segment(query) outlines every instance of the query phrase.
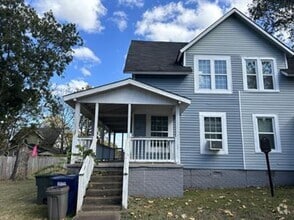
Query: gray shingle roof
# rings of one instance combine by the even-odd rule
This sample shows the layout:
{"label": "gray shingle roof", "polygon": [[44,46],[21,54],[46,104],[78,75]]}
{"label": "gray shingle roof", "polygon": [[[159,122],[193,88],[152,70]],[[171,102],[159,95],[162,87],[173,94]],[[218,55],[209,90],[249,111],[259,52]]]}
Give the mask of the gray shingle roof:
{"label": "gray shingle roof", "polygon": [[130,45],[125,65],[124,72],[132,73],[133,72],[172,72],[170,73],[178,72],[182,72],[187,73],[192,71],[190,67],[184,67],[180,64],[176,62],[177,56],[180,49],[184,47],[187,43],[164,42],[144,41],[135,41],[133,40]]}

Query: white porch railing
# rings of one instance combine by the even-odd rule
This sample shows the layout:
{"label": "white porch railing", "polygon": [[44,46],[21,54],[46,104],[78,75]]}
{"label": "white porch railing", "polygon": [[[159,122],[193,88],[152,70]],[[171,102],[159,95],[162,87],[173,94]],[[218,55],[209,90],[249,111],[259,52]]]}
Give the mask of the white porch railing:
{"label": "white porch railing", "polygon": [[78,137],[77,140],[77,145],[86,146],[88,148],[92,147],[91,146],[92,140],[93,140],[93,136],[89,137]]}
{"label": "white porch railing", "polygon": [[[94,167],[95,164],[94,159],[92,156],[87,156],[83,161],[83,163],[81,169],[79,173],[78,191],[77,206],[77,212],[80,211],[82,206],[84,197],[86,192],[87,187],[91,177]],[[93,137],[90,143],[88,138],[78,138],[78,144],[80,140],[81,142],[79,143],[84,143],[83,146],[88,146],[94,151],[92,152],[96,152],[96,145],[97,139]],[[92,143],[89,145],[87,144]]]}
{"label": "white porch railing", "polygon": [[168,138],[156,137],[148,138],[142,137],[144,138],[131,138],[132,146],[131,144],[130,155],[130,161],[151,162],[175,162],[175,139],[173,138]]}

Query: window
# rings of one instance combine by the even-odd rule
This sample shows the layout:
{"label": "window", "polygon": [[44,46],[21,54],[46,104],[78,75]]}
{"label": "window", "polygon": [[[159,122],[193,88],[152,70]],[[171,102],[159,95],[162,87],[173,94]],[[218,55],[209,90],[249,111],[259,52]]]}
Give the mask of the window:
{"label": "window", "polygon": [[228,153],[227,140],[226,119],[226,113],[203,112],[202,112],[200,112],[200,150],[202,154],[226,154]]}
{"label": "window", "polygon": [[279,136],[278,123],[277,116],[273,115],[264,115],[260,114],[262,115],[253,115],[254,130],[255,140],[255,148],[256,152],[261,152],[260,145],[260,140],[264,137],[268,139],[272,150],[272,152],[281,152],[279,140]]}
{"label": "window", "polygon": [[151,136],[162,137],[167,137],[168,135],[168,116],[151,116]]}
{"label": "window", "polygon": [[270,91],[277,90],[275,75],[275,70],[276,68],[274,59],[270,58],[244,58],[243,61],[244,86],[244,89],[250,90],[265,91]]}
{"label": "window", "polygon": [[230,93],[232,89],[231,82],[231,72],[230,57],[226,56],[195,56],[194,59],[195,87],[195,92],[212,93]]}

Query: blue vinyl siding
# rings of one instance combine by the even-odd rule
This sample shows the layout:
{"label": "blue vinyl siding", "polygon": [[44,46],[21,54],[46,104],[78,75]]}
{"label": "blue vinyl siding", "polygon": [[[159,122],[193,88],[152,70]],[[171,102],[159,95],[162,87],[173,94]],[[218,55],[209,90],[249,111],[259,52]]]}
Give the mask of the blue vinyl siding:
{"label": "blue vinyl siding", "polygon": [[[236,129],[236,127],[240,127],[239,118],[239,108],[233,107],[238,105],[238,95],[233,94],[229,95],[194,94],[194,82],[193,75],[191,74],[187,76],[163,76],[137,75],[136,80],[176,93],[183,96],[189,97],[192,101],[191,105],[184,112],[181,117],[181,128],[180,132],[181,140],[181,162],[185,168],[206,168],[241,169],[243,168],[242,149],[240,129]],[[227,112],[228,141],[229,147],[229,155],[206,155],[200,154],[199,114],[200,112]],[[224,104],[225,101],[228,104]]]}
{"label": "blue vinyl siding", "polygon": [[277,115],[280,133],[281,153],[270,153],[270,157],[271,167],[276,170],[294,170],[294,104],[294,78],[288,78],[280,74],[279,80],[280,82],[280,92],[276,93],[259,93],[241,92],[241,101],[243,126],[243,130],[245,154],[245,163],[247,169],[265,169],[266,167],[265,159],[263,154],[255,152],[253,124],[252,114],[273,114]]}
{"label": "blue vinyl siding", "polygon": [[[279,77],[281,93],[252,93],[243,91],[242,58],[247,56],[258,57],[275,57],[278,69],[282,69],[286,67],[284,54],[273,45],[236,18],[231,16],[194,45],[186,53],[186,61],[185,65],[193,68],[194,64],[194,55],[225,55],[231,57],[232,77],[232,94],[199,94],[194,93],[194,73],[184,76],[179,76],[167,75],[163,76],[149,75],[135,75],[135,79],[159,88],[187,97],[191,99],[191,104],[181,116],[181,162],[185,168],[222,169],[243,169],[246,164],[245,169],[265,169],[265,167],[263,155],[255,153],[254,142],[252,114],[257,113],[269,114],[273,113],[278,115],[281,136],[282,154],[271,155],[273,165],[273,169],[283,169],[285,170],[294,169],[294,147],[290,145],[294,142],[294,101],[293,97],[294,79],[290,79],[283,76]],[[229,155],[210,155],[200,154],[199,112],[226,112],[227,122],[228,149]],[[241,121],[239,99],[241,100],[242,106],[242,116],[243,128],[241,130]],[[243,130],[244,140],[245,155],[243,155],[242,130]]]}

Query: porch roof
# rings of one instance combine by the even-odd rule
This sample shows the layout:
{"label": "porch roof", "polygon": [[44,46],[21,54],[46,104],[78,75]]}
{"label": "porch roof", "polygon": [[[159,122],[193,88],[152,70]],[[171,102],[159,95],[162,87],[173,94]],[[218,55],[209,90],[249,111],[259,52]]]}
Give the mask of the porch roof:
{"label": "porch roof", "polygon": [[[92,103],[97,102],[97,103],[120,104],[151,104],[146,101],[149,98],[155,99],[162,100],[162,104],[165,105],[169,103],[179,103],[181,111],[184,111],[191,103],[190,99],[184,97],[164,90],[160,89],[132,79],[126,79],[119,81],[113,83],[77,92],[70,94],[64,96],[64,101],[73,107],[76,101],[87,103],[87,102]],[[122,95],[126,93],[131,94],[132,99],[127,99],[127,96]],[[90,97],[97,97],[97,101],[90,100],[89,96]],[[117,101],[117,96],[121,96],[121,98]],[[101,97],[101,100],[98,99]]]}
{"label": "porch roof", "polygon": [[64,101],[74,108],[76,102],[80,102],[81,112],[83,114],[90,119],[95,116],[95,103],[99,103],[99,121],[115,132],[126,132],[127,128],[127,120],[128,104],[132,104],[138,111],[138,107],[146,105],[146,109],[149,106],[156,106],[163,112],[174,109],[172,108],[178,105],[181,112],[182,112],[190,105],[191,101],[188,99],[179,95],[165,91],[132,79],[128,79],[86,90],[81,91],[64,96]]}

